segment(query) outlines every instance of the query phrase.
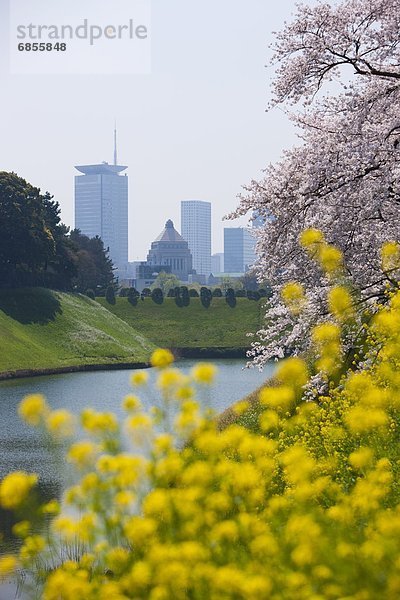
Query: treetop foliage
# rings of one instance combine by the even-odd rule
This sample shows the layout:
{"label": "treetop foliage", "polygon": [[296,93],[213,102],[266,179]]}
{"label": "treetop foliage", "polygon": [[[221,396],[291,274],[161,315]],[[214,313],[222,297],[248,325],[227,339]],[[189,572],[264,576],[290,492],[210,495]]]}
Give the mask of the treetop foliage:
{"label": "treetop foliage", "polygon": [[[267,167],[261,180],[252,182],[246,187],[235,217],[254,210],[265,219],[265,225],[258,230],[257,252],[259,256],[257,270],[259,279],[271,282],[273,294],[272,307],[267,320],[271,325],[260,334],[262,361],[294,347],[304,351],[310,345],[310,336],[301,323],[289,338],[287,313],[280,297],[281,287],[292,280],[300,281],[313,298],[314,321],[325,312],[326,278],[316,262],[310,267],[307,256],[297,242],[303,229],[317,229],[344,254],[346,267],[342,275],[360,290],[360,302],[366,304],[372,297],[383,298],[388,273],[382,276],[380,250],[384,243],[400,240],[400,122],[400,42],[398,34],[400,22],[399,0],[347,0],[339,4],[325,2],[312,7],[300,6],[296,16],[276,37],[274,60],[278,65],[273,86],[274,104],[298,105],[291,117],[298,130],[301,144],[285,152],[280,162]],[[326,86],[334,78],[335,86]]]}

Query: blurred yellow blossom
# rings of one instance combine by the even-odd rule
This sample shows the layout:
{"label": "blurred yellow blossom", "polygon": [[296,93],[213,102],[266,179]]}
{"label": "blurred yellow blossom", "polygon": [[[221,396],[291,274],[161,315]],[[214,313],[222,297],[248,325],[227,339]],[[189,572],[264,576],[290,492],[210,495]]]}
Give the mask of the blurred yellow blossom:
{"label": "blurred yellow blossom", "polygon": [[135,371],[131,376],[131,381],[132,385],[136,386],[140,386],[145,385],[148,381],[149,376],[147,372],[145,371]]}
{"label": "blurred yellow blossom", "polygon": [[193,378],[196,383],[209,385],[212,384],[215,378],[217,371],[216,367],[211,363],[199,363],[192,369],[191,374]]}
{"label": "blurred yellow blossom", "polygon": [[20,404],[18,408],[18,412],[21,418],[27,423],[32,426],[37,426],[47,416],[49,409],[45,399],[43,395],[37,394],[33,394],[25,397]]}
{"label": "blurred yellow blossom", "polygon": [[151,359],[151,363],[153,367],[159,368],[163,368],[167,367],[174,362],[174,357],[171,351],[164,349],[158,349],[153,352]]}
{"label": "blurred yellow blossom", "polygon": [[6,476],[0,483],[0,504],[3,508],[10,509],[14,509],[21,505],[27,498],[32,488],[37,484],[38,478],[36,475],[26,473],[21,471],[17,471]]}

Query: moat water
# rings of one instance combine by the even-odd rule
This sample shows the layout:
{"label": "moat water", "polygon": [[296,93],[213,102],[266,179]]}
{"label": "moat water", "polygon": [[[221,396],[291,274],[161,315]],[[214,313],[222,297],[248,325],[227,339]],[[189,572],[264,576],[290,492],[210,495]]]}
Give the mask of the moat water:
{"label": "moat water", "polygon": [[[33,430],[19,420],[17,413],[18,404],[27,393],[43,393],[52,409],[65,408],[76,414],[86,407],[91,407],[99,411],[112,411],[122,418],[121,402],[124,396],[133,391],[129,383],[131,371],[125,370],[87,373],[76,373],[15,380],[0,382],[0,479],[12,471],[21,470],[37,473],[39,477],[39,492],[43,499],[60,498],[65,481],[65,472],[64,463],[37,431]],[[245,369],[245,359],[221,359],[211,361],[218,369],[218,374],[212,390],[203,390],[201,401],[206,403],[219,413],[263,384],[272,374],[275,368],[274,364],[267,365],[262,373],[255,369]],[[154,403],[154,389],[150,383],[147,390],[140,388],[141,398],[145,408],[149,410]],[[0,583],[0,600],[12,600],[15,596],[15,588],[14,584]],[[4,543],[0,545],[0,554],[17,549],[18,541],[13,539],[11,535],[6,535]],[[198,361],[193,360],[182,360],[175,365],[187,373]],[[0,512],[0,521],[8,532],[10,528],[9,515]],[[155,370],[149,369],[150,380],[154,380],[156,375]]]}

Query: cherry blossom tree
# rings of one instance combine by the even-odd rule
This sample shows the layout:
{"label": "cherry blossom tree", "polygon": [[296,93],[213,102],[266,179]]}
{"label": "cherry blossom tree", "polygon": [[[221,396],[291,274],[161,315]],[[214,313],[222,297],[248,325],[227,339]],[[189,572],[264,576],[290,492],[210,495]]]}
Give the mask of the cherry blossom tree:
{"label": "cherry blossom tree", "polygon": [[[383,296],[388,280],[393,284],[396,279],[387,272],[382,272],[380,249],[383,243],[400,238],[400,0],[347,0],[340,4],[320,3],[315,7],[299,6],[295,19],[276,35],[273,62],[277,64],[271,106],[282,105],[290,114],[296,126],[301,142],[299,146],[285,152],[279,163],[267,167],[260,181],[253,181],[246,188],[234,217],[256,210],[259,215],[273,215],[258,232],[257,250],[259,257],[257,268],[260,279],[270,279],[274,294],[267,316],[267,325],[259,334],[260,341],[254,345],[253,355],[260,366],[273,356],[283,356],[286,350],[302,353],[309,345],[309,324],[324,317],[328,282],[317,264],[313,264],[298,242],[300,233],[307,228],[321,229],[328,241],[342,250],[345,258],[347,280],[361,291],[360,304]],[[309,309],[294,318],[280,299],[281,286],[292,279],[302,282],[308,291]]]}

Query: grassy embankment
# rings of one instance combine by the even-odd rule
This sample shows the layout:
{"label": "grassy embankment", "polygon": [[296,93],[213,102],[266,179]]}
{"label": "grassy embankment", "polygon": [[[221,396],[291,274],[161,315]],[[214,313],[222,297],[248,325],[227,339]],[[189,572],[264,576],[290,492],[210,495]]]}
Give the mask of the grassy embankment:
{"label": "grassy embankment", "polygon": [[154,346],[143,336],[103,308],[97,303],[84,296],[60,293],[42,289],[20,289],[18,290],[0,290],[0,376],[25,370],[30,371],[52,370],[93,365],[111,365],[125,363],[146,363]]}
{"label": "grassy embankment", "polygon": [[157,346],[183,350],[185,355],[189,355],[191,350],[201,349],[215,351],[221,350],[222,355],[226,349],[241,350],[249,347],[252,341],[246,334],[258,331],[263,324],[265,311],[263,307],[265,299],[257,302],[242,298],[238,298],[236,307],[232,309],[227,304],[224,298],[213,298],[211,305],[207,310],[202,306],[199,298],[191,298],[190,306],[181,308],[176,306],[174,299],[167,297],[162,305],[157,305],[149,298],[139,302],[136,307],[131,306],[126,298],[117,298],[114,306],[107,303],[105,299],[99,297],[98,302],[109,310],[115,315],[143,334]]}

